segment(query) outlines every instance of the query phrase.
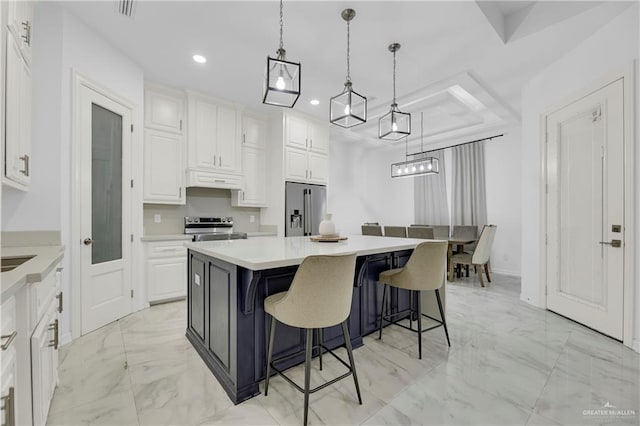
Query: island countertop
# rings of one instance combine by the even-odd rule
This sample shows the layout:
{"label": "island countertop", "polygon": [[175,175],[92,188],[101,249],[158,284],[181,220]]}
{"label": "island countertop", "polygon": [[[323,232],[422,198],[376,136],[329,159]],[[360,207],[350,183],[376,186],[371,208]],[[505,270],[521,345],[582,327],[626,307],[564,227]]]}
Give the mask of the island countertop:
{"label": "island countertop", "polygon": [[359,256],[364,255],[411,249],[424,240],[418,239],[353,235],[347,235],[348,239],[340,242],[315,242],[310,240],[308,236],[292,237],[266,237],[254,239],[195,242],[188,242],[184,245],[190,249],[215,258],[255,271],[297,265],[301,263],[304,258],[310,255],[330,255],[354,252]]}

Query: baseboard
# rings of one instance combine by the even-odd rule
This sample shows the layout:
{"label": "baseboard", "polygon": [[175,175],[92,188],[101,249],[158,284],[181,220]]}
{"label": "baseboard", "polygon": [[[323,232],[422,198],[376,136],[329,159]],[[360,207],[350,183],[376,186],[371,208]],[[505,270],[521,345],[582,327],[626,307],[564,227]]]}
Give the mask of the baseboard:
{"label": "baseboard", "polygon": [[538,304],[537,301],[535,301],[527,296],[525,294],[521,293],[520,298],[521,301],[528,304],[538,308],[542,308],[543,310],[543,307]]}
{"label": "baseboard", "polygon": [[60,345],[63,346],[69,343],[73,340],[72,338],[72,334],[69,332],[67,332],[62,335],[60,339]]}
{"label": "baseboard", "polygon": [[519,272],[497,269],[490,266],[490,273],[496,273],[494,274],[504,275],[508,276],[521,278],[521,273]]}
{"label": "baseboard", "polygon": [[640,353],[640,340],[636,339],[634,339],[633,342],[631,349],[632,349],[636,352]]}

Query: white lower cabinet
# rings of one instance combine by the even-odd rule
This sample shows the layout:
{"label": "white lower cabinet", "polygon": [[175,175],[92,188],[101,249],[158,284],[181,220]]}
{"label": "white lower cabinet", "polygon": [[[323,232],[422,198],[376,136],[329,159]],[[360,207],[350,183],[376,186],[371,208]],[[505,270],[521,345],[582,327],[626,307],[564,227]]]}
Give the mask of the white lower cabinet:
{"label": "white lower cabinet", "polygon": [[187,287],[187,250],[184,246],[184,240],[176,241],[157,241],[145,243],[145,278],[147,286],[148,302],[154,303],[182,298],[186,297]]}
{"label": "white lower cabinet", "polygon": [[0,420],[2,425],[16,425],[16,419],[17,374],[16,353],[16,347],[15,340],[17,336],[15,302],[15,298],[13,297],[2,303],[2,307],[0,328],[2,336],[0,357],[1,361],[0,384]]}
{"label": "white lower cabinet", "polygon": [[48,412],[55,388],[58,382],[58,356],[59,334],[58,303],[52,299],[50,304],[31,337],[31,358],[33,421],[34,426],[42,425],[46,423]]}

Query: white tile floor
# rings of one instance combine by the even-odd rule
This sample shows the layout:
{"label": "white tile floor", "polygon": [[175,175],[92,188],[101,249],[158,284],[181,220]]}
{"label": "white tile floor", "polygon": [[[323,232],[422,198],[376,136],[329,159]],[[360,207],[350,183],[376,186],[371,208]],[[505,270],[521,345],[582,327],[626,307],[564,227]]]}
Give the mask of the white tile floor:
{"label": "white tile floor", "polygon": [[[447,348],[442,328],[424,334],[423,360],[417,360],[417,345],[414,334],[395,327],[385,328],[382,342],[373,336],[365,337],[365,346],[354,350],[364,405],[358,406],[352,380],[348,378],[311,396],[309,424],[555,425],[640,424],[640,356],[619,343],[549,312],[531,307],[519,301],[520,285],[517,279],[495,275],[493,283],[482,289],[474,277],[447,285],[447,310],[452,346]],[[79,339],[61,349],[60,380],[49,414],[48,425],[106,424],[117,425],[282,424],[302,424],[303,397],[280,377],[273,377],[268,398],[261,395],[235,407],[184,336],[186,324],[186,306],[183,301],[158,306],[136,313]],[[330,357],[326,357],[325,369],[312,374],[312,385],[341,371],[342,366]],[[298,380],[302,380],[303,370],[299,365],[290,374]],[[595,410],[613,411],[603,415]],[[607,403],[617,408],[603,408]]]}

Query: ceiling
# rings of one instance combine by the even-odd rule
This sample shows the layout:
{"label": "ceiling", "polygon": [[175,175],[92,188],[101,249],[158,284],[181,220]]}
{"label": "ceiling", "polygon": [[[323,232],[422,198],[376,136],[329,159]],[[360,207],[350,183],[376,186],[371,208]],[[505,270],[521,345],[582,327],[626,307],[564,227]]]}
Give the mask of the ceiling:
{"label": "ceiling", "polygon": [[[369,128],[376,123],[375,116],[384,113],[392,98],[392,56],[386,47],[394,41],[403,44],[397,55],[397,92],[400,99],[408,102],[418,97],[424,100],[410,107],[413,113],[431,108],[440,111],[440,115],[424,112],[434,122],[461,116],[461,123],[449,122],[448,127],[456,129],[463,123],[476,135],[478,116],[464,109],[448,89],[458,86],[489,104],[485,119],[491,114],[501,117],[505,124],[518,122],[521,109],[520,95],[524,83],[566,53],[631,4],[619,2],[554,2],[552,8],[539,6],[539,2],[414,1],[410,2],[388,1],[287,1],[284,5],[284,41],[288,60],[302,62],[302,94],[295,108],[328,121],[328,99],[342,91],[346,72],[346,26],[339,13],[345,8],[353,7],[357,14],[351,25],[351,74],[355,90],[369,98]],[[262,82],[267,55],[273,56],[278,46],[278,1],[212,1],[138,1],[133,18],[116,14],[116,1],[75,1],[62,3],[67,10],[78,17],[144,69],[145,79],[179,87],[189,88],[241,103],[256,111],[271,112],[276,107],[261,105]],[[434,126],[425,121],[425,137],[442,139],[450,129],[434,135]],[[207,64],[196,64],[191,58],[196,52],[208,58]],[[364,127],[351,133],[366,139],[371,131]],[[419,117],[414,116],[413,130],[419,129]],[[320,99],[320,106],[311,106],[309,100]]]}

